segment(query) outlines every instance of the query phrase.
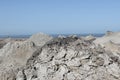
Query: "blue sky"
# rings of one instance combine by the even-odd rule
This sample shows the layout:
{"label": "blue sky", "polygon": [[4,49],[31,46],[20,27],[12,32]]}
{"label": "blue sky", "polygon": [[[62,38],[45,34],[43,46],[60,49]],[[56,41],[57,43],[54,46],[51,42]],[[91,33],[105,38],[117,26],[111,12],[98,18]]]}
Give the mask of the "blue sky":
{"label": "blue sky", "polygon": [[103,33],[108,30],[115,31],[120,31],[120,0],[0,0],[0,35],[16,34],[33,34],[38,32],[42,32],[50,34],[59,34],[64,33],[62,34],[73,33]]}

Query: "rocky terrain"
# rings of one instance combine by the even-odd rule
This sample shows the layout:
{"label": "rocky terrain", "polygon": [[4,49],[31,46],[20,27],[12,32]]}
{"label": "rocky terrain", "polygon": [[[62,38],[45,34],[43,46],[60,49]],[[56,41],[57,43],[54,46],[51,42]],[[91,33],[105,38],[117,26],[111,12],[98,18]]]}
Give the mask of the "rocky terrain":
{"label": "rocky terrain", "polygon": [[0,80],[120,80],[120,62],[119,41],[119,34],[117,31],[116,33],[112,32],[108,32],[105,36],[98,38],[93,37],[92,35],[85,37],[80,37],[74,36],[76,35],[66,37],[64,36],[60,36],[57,38],[52,38],[52,37],[42,33],[36,34],[24,41],[19,41],[9,42],[3,45],[0,50]]}

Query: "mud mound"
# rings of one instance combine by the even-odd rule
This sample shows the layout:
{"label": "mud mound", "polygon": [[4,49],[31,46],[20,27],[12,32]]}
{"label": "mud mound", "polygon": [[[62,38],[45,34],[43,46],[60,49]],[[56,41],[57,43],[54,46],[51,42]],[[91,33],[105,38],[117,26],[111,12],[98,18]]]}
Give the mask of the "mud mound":
{"label": "mud mound", "polygon": [[120,44],[120,32],[107,32],[106,35],[102,36],[104,37],[97,38],[94,42],[94,43],[99,44],[103,44],[107,42],[111,41],[117,44]]}
{"label": "mud mound", "polygon": [[36,46],[42,46],[47,42],[53,39],[54,38],[46,34],[42,33],[38,33],[33,35],[27,40],[33,42],[34,42]]}
{"label": "mud mound", "polygon": [[85,37],[84,38],[84,39],[90,41],[90,40],[93,41],[97,38],[93,37],[95,36],[89,35]]}
{"label": "mud mound", "polygon": [[103,46],[105,49],[113,52],[117,52],[120,53],[120,32],[114,32],[108,31],[103,37],[97,38],[94,42],[95,44],[99,44]]}
{"label": "mud mound", "polygon": [[106,51],[99,45],[96,46],[92,41],[87,41],[81,38],[74,37],[67,37],[65,38],[58,38],[54,39],[50,42],[41,48],[38,49],[28,61],[26,67],[18,72],[16,79],[19,80],[120,80],[120,66],[119,68],[120,62],[120,55],[116,55],[110,52]]}
{"label": "mud mound", "polygon": [[[25,41],[12,41],[8,42],[5,46],[2,46],[4,47],[0,49],[0,80],[14,80],[15,78],[15,76],[18,70],[24,66],[26,66],[24,65],[28,62],[27,61],[37,49],[39,44],[39,46],[42,46],[48,41],[52,38],[50,36],[50,39],[47,35],[43,34],[42,33],[42,37],[41,34],[36,34],[38,35],[34,35],[29,39]],[[40,44],[38,42],[39,40]],[[7,39],[6,41],[8,41]]]}

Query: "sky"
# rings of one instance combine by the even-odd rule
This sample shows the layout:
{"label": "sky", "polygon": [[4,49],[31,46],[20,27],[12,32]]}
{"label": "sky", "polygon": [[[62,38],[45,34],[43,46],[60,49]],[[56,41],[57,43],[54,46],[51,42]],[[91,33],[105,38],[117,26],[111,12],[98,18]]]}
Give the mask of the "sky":
{"label": "sky", "polygon": [[41,32],[49,34],[69,34],[93,33],[104,33],[109,30],[110,31],[120,31],[120,0],[0,0],[0,35],[11,35],[16,34],[21,35],[26,34],[32,34],[36,33]]}

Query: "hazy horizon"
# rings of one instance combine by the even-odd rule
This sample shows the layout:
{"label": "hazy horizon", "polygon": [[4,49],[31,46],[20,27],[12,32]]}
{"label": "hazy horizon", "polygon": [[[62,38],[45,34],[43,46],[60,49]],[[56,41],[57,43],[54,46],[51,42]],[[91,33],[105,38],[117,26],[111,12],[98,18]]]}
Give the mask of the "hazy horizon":
{"label": "hazy horizon", "polygon": [[0,0],[0,35],[27,35],[36,33],[41,32],[49,34],[75,34],[94,33],[104,33],[109,30],[112,31],[120,31],[120,0],[33,0]]}
{"label": "hazy horizon", "polygon": [[[87,34],[47,34],[53,37],[58,37],[59,35],[66,36],[66,37],[71,35],[75,35],[79,37],[80,36],[86,36],[93,35],[95,37],[101,37],[105,35],[101,33],[102,34],[89,33],[85,33]],[[28,35],[0,35],[0,38],[28,38],[32,36],[32,34]]]}

